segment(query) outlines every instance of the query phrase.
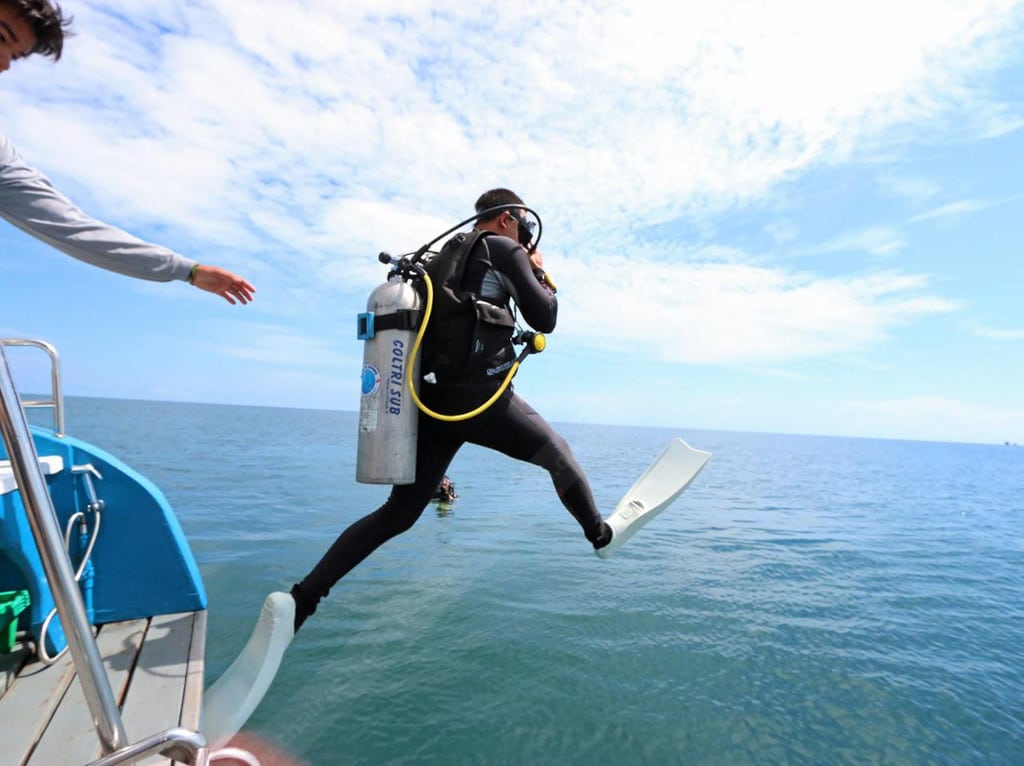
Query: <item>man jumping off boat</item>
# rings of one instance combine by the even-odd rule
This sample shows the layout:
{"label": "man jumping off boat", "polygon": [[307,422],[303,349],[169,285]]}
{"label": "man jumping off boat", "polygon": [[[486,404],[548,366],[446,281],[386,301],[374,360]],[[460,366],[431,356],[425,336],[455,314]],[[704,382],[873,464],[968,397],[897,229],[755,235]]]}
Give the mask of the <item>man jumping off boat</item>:
{"label": "man jumping off boat", "polygon": [[[434,316],[424,336],[421,369],[433,371],[436,382],[420,386],[420,396],[429,409],[444,413],[463,413],[487,401],[499,389],[515,352],[512,346],[513,323],[489,326],[485,337],[481,333],[471,301],[466,312],[445,304],[447,293],[439,287],[454,268],[462,271],[461,291],[508,313],[514,300],[525,322],[540,332],[552,332],[557,320],[557,297],[543,279],[543,259],[539,250],[529,254],[520,241],[520,228],[528,227],[525,210],[510,207],[478,220],[471,235],[457,235],[426,267],[436,283]],[[481,445],[547,469],[560,500],[580,525],[583,533],[596,549],[609,544],[612,532],[599,513],[586,478],[565,440],[509,386],[493,406],[467,420],[452,422],[420,417],[415,483],[395,486],[383,506],[346,528],[309,573],[290,590],[295,603],[294,627],[297,631],[335,584],[388,539],[410,529],[427,507],[455,454],[466,443]],[[484,193],[476,202],[477,213],[503,206],[525,205],[520,197],[508,189],[494,189]],[[470,350],[477,340],[486,348],[486,353],[473,355]]]}
{"label": "man jumping off boat", "polygon": [[[95,266],[121,274],[151,281],[185,281],[202,290],[219,295],[232,304],[252,302],[255,289],[249,281],[221,267],[202,264],[164,247],[146,242],[122,230],[89,217],[57,190],[46,176],[26,163],[5,136],[0,132],[0,216],[32,236],[75,258]],[[0,73],[8,70],[12,62],[36,53],[60,60],[65,35],[69,35],[71,19],[64,16],[60,6],[48,0],[0,0]]]}
{"label": "man jumping off boat", "polygon": [[[478,415],[454,423],[421,416],[417,436],[416,477],[413,483],[393,486],[385,503],[344,530],[310,572],[287,593],[277,592],[268,595],[251,638],[235,662],[207,692],[203,716],[214,741],[230,736],[258,703],[272,681],[288,643],[338,581],[385,542],[411,528],[430,503],[454,456],[465,443],[477,444],[547,469],[558,495],[598,553],[611,542],[613,531],[598,512],[589,484],[567,444],[538,413],[508,386],[498,400]],[[434,383],[420,386],[422,403],[437,413],[467,412],[488,401],[500,389],[515,354],[511,340],[515,322],[492,325],[481,332],[473,306],[478,298],[498,311],[509,312],[513,300],[526,322],[540,332],[552,332],[557,320],[557,300],[544,275],[541,252],[528,253],[521,242],[530,243],[524,202],[509,189],[494,189],[484,193],[475,204],[477,214],[505,205],[501,211],[478,217],[473,233],[456,235],[426,266],[435,283],[434,316],[424,334],[421,369],[433,371]],[[452,295],[442,288],[453,274],[462,274],[458,291],[471,297],[468,306],[453,305]],[[484,349],[473,355],[471,348]]]}
{"label": "man jumping off boat", "polygon": [[416,440],[415,477],[412,483],[394,485],[385,503],[344,530],[310,572],[289,591],[268,594],[250,639],[230,666],[206,692],[203,718],[212,742],[225,741],[243,725],[269,688],[292,638],[338,581],[385,542],[411,528],[429,504],[456,453],[466,442],[487,447],[546,469],[564,506],[570,511],[598,556],[606,559],[685,490],[711,456],[677,439],[653,462],[605,520],[597,510],[589,484],[567,444],[532,407],[514,393],[506,379],[519,368],[512,342],[516,322],[510,310],[513,301],[527,324],[542,333],[554,330],[557,314],[555,291],[534,244],[524,202],[509,189],[492,189],[477,199],[474,231],[455,235],[424,267],[433,288],[433,312],[422,333],[420,409],[434,413],[420,417]]}

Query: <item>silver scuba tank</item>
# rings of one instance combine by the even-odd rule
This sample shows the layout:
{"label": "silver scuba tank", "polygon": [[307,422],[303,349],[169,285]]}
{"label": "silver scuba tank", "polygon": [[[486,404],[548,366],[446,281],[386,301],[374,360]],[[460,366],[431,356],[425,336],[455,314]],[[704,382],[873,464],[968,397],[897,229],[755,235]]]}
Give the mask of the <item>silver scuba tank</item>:
{"label": "silver scuba tank", "polygon": [[[415,287],[400,276],[393,275],[369,295],[366,312],[358,315],[358,337],[365,342],[361,384],[356,472],[356,480],[361,483],[384,484],[408,484],[415,481],[418,411],[408,389],[408,367],[419,322],[420,297]],[[418,369],[413,370],[412,379],[418,382]],[[419,368],[418,355],[413,364]]]}

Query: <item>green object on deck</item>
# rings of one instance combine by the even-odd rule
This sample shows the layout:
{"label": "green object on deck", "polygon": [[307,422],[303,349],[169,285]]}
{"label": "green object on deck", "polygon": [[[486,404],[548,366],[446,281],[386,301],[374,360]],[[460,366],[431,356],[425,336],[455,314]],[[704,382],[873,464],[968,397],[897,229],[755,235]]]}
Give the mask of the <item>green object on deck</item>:
{"label": "green object on deck", "polygon": [[30,605],[31,601],[28,590],[12,591],[0,592],[0,654],[5,654],[11,652],[15,644],[18,620],[18,616]]}

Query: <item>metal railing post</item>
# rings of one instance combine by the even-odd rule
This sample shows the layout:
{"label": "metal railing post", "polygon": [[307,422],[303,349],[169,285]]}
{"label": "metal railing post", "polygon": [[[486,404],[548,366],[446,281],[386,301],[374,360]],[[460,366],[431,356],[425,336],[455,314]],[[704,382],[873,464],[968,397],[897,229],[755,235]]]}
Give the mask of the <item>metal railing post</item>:
{"label": "metal railing post", "polygon": [[0,344],[0,425],[15,479],[17,483],[58,613],[64,628],[79,680],[104,752],[111,753],[127,745],[127,739],[113,692],[109,684],[67,553],[64,549],[60,528],[48,489],[39,467],[38,457],[21,403],[14,385],[2,344]]}
{"label": "metal railing post", "polygon": [[55,435],[62,438],[65,434],[65,421],[59,357],[57,350],[53,345],[45,341],[23,338],[6,338],[0,340],[0,345],[14,347],[28,347],[40,349],[46,353],[50,360],[50,374],[51,398],[40,400],[21,400],[22,408],[52,407]]}

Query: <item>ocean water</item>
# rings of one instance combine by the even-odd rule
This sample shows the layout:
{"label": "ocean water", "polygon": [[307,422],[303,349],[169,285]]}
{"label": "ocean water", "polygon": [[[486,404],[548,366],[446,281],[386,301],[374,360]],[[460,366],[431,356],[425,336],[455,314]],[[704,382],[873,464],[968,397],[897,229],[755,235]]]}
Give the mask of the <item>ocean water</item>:
{"label": "ocean water", "polygon": [[[248,727],[313,766],[408,764],[980,764],[1024,764],[1024,448],[1015,447],[559,424],[591,480],[599,506],[608,510],[674,435],[715,454],[690,489],[611,560],[597,560],[541,471],[475,447],[464,448],[449,471],[461,497],[450,512],[429,507],[413,530],[387,544],[343,580],[297,636],[273,686]],[[209,593],[208,682],[224,670],[245,642],[265,594],[299,579],[343,528],[383,502],[387,489],[354,483],[355,413],[70,398],[68,430],[117,454],[165,490],[192,544]]]}

